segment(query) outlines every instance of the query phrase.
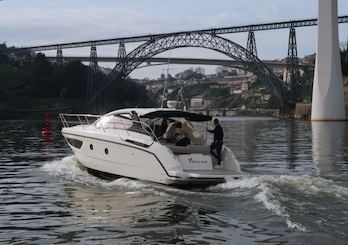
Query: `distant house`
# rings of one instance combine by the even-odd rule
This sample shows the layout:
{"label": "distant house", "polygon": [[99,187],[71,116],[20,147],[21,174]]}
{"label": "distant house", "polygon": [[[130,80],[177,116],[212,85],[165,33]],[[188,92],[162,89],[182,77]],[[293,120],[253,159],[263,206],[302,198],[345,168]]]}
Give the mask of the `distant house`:
{"label": "distant house", "polygon": [[10,53],[6,56],[11,60],[21,62],[22,62],[26,61],[28,56],[26,54],[18,52],[14,53]]}
{"label": "distant house", "polygon": [[271,95],[269,94],[265,94],[261,96],[261,102],[264,103],[269,101],[271,97]]}
{"label": "distant house", "polygon": [[216,99],[212,97],[206,97],[202,95],[198,95],[191,98],[191,104],[190,102],[191,108],[197,109],[201,109],[209,107],[214,101]]}
{"label": "distant house", "polygon": [[242,92],[247,91],[248,91],[249,86],[249,82],[243,82],[241,85],[241,90]]}
{"label": "distant house", "polygon": [[145,89],[148,91],[151,91],[152,93],[156,93],[161,89],[163,88],[163,82],[159,81],[150,81],[152,82],[148,82]]}
{"label": "distant house", "polygon": [[204,104],[204,96],[202,95],[198,95],[191,98],[191,104],[190,102],[191,108],[203,108]]}
{"label": "distant house", "polygon": [[248,75],[238,76],[225,76],[225,77],[215,81],[221,85],[225,85],[230,86],[236,84],[242,84],[240,83],[255,81],[256,79],[257,78],[253,75],[246,74]]}
{"label": "distant house", "polygon": [[232,94],[240,94],[242,92],[241,87],[241,83],[237,83],[239,84],[234,84],[230,85],[229,90],[231,95]]}

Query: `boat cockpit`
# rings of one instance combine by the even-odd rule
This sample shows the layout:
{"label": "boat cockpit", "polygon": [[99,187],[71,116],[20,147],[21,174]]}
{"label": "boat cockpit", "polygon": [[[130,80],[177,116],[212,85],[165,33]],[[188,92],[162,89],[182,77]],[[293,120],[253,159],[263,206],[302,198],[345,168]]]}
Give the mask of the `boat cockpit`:
{"label": "boat cockpit", "polygon": [[211,120],[210,116],[197,114],[184,111],[168,110],[164,110],[152,111],[148,113],[140,113],[134,110],[129,110],[116,113],[110,113],[104,116],[95,122],[94,125],[97,129],[108,130],[117,130],[119,134],[123,134],[119,131],[124,131],[129,135],[149,140],[151,139],[169,147],[175,154],[196,153],[204,153],[209,154],[209,148],[206,144],[206,140],[194,127],[193,122],[206,122]]}

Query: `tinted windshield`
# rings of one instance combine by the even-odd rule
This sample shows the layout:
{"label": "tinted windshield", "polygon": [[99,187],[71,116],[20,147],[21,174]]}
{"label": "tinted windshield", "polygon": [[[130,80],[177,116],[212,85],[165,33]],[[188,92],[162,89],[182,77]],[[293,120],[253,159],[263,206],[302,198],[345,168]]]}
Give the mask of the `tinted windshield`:
{"label": "tinted windshield", "polygon": [[109,116],[104,117],[97,121],[95,124],[97,128],[110,129],[129,129],[132,125],[133,127],[133,122],[129,119],[113,115],[109,115]]}

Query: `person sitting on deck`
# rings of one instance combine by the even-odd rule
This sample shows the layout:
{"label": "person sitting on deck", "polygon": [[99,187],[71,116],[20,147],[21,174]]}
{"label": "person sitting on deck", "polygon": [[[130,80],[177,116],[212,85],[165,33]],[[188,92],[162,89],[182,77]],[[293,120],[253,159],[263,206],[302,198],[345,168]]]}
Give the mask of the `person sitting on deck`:
{"label": "person sitting on deck", "polygon": [[181,122],[177,122],[176,127],[176,135],[175,133],[176,139],[176,146],[186,146],[190,144],[191,142],[190,138],[188,136],[188,131],[186,127],[183,127],[183,124]]}
{"label": "person sitting on deck", "polygon": [[185,146],[189,144],[190,144],[190,140],[187,136],[188,134],[186,129],[182,127],[182,123],[179,121],[175,121],[169,125],[165,135],[166,141],[168,143],[174,143],[178,146]]}
{"label": "person sitting on deck", "polygon": [[176,135],[175,137],[176,129],[176,124],[177,122],[175,121],[173,122],[172,122],[168,125],[164,138],[165,138],[167,143],[175,143],[176,141]]}

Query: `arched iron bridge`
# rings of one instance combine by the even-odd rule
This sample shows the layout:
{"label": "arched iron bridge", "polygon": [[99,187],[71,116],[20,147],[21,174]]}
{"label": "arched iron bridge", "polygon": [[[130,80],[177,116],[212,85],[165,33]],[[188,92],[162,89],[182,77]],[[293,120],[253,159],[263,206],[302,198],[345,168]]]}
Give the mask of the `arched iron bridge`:
{"label": "arched iron bridge", "polygon": [[261,82],[263,82],[272,92],[281,104],[285,104],[290,103],[289,98],[289,92],[280,79],[260,60],[250,52],[238,44],[228,39],[211,34],[205,33],[184,33],[182,34],[176,34],[154,38],[141,45],[120,60],[99,87],[94,95],[91,99],[92,102],[96,100],[111,83],[116,80],[122,80],[127,76],[142,63],[154,56],[169,50],[187,47],[196,47],[209,49],[224,54],[234,60],[239,62],[245,66],[245,69],[255,74]]}

